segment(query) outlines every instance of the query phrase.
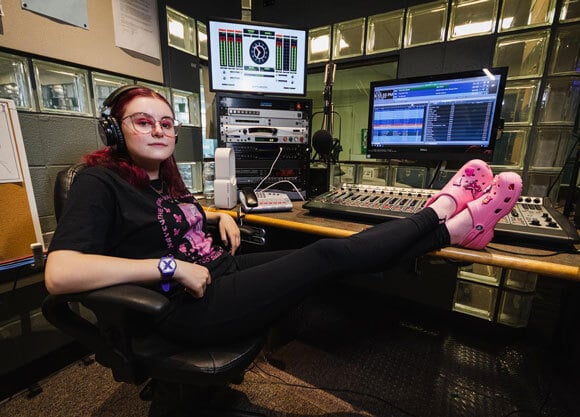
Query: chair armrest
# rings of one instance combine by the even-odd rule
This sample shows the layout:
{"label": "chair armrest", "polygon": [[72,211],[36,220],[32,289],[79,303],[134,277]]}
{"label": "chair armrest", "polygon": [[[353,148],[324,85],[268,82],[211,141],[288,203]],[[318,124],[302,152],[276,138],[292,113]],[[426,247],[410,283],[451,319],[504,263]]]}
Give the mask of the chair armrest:
{"label": "chair armrest", "polygon": [[163,295],[153,290],[135,285],[127,284],[103,288],[80,294],[79,302],[92,309],[91,306],[95,308],[111,308],[120,311],[133,311],[137,313],[157,317],[162,316],[169,305],[169,299]]}
{"label": "chair armrest", "polygon": [[[135,337],[145,332],[152,331],[155,323],[163,317],[169,309],[170,302],[165,296],[153,290],[135,285],[120,285],[79,293],[52,295],[47,296],[43,302],[42,311],[47,320],[64,333],[74,338],[94,352],[96,360],[104,366],[123,372],[123,376],[115,378],[126,382],[137,381],[142,377],[136,374],[132,366],[132,342]],[[72,307],[71,303],[79,303],[92,311],[98,319],[96,325],[81,315],[78,310]]]}
{"label": "chair armrest", "polygon": [[163,316],[170,303],[168,298],[161,294],[153,290],[136,285],[125,284],[116,286],[102,288],[80,293],[49,295],[45,300],[43,304],[43,313],[46,304],[47,313],[50,314],[50,309],[60,304],[74,302],[78,302],[92,310],[97,314],[102,310],[103,313],[109,311],[114,311],[114,314],[133,312],[139,315],[149,316],[149,319]]}

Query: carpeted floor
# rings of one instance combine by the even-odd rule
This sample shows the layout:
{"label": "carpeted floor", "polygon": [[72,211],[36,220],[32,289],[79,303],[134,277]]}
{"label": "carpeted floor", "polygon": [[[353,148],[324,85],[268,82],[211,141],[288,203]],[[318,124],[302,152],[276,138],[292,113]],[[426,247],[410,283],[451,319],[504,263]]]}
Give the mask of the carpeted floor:
{"label": "carpeted floor", "polygon": [[[249,369],[243,383],[217,393],[213,403],[221,405],[228,403],[235,408],[277,417],[332,416],[336,417],[363,416],[399,417],[418,416],[522,417],[535,416],[563,417],[580,415],[580,405],[576,397],[580,386],[575,377],[576,371],[557,361],[552,351],[530,339],[526,333],[507,330],[475,320],[466,320],[451,313],[409,309],[369,302],[363,298],[333,295],[311,299],[293,313],[286,323],[290,340],[261,355]],[[150,403],[139,399],[140,387],[114,382],[109,371],[97,364],[76,363],[41,382],[43,392],[30,399],[23,393],[0,404],[0,416],[146,416]]]}
{"label": "carpeted floor", "polygon": [[[88,365],[77,363],[42,382],[43,393],[33,398],[27,398],[26,393],[22,393],[0,405],[0,416],[13,417],[26,417],[115,416],[134,417],[147,415],[151,402],[142,401],[139,397],[140,387],[112,381],[108,370],[95,363]],[[215,402],[221,405],[226,401],[234,408],[261,413],[274,417],[291,416],[368,416],[375,415],[363,410],[358,410],[353,405],[330,392],[324,391],[281,370],[259,359],[247,373],[243,384],[239,386],[232,386],[231,390],[216,393]]]}

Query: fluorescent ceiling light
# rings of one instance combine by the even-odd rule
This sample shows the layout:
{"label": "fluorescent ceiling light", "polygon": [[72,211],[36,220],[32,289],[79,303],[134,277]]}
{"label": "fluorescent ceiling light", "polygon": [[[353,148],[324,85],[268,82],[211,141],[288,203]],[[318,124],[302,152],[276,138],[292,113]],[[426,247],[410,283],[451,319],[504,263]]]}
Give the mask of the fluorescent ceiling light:
{"label": "fluorescent ceiling light", "polygon": [[312,54],[324,52],[329,50],[330,39],[329,35],[322,35],[311,40],[311,45],[310,49]]}
{"label": "fluorescent ceiling light", "polygon": [[506,29],[511,28],[514,18],[515,17],[507,17],[502,19],[501,27],[504,29]]}
{"label": "fluorescent ceiling light", "polygon": [[184,39],[185,35],[185,30],[184,25],[180,22],[169,18],[169,22],[168,27],[170,35],[181,39]]}
{"label": "fluorescent ceiling light", "polygon": [[483,71],[490,80],[495,81],[495,76],[486,68],[482,68]]}
{"label": "fluorescent ceiling light", "polygon": [[491,31],[492,24],[491,20],[481,22],[471,23],[455,26],[454,31],[454,36],[463,36],[471,34],[483,33]]}

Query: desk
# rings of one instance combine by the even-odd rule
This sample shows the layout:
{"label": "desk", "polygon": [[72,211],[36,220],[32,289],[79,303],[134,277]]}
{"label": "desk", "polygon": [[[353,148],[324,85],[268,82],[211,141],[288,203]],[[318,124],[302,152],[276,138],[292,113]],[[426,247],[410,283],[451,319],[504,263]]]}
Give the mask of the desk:
{"label": "desk", "polygon": [[[580,254],[565,254],[525,247],[491,243],[485,250],[479,251],[453,247],[447,247],[430,253],[430,255],[457,261],[482,264],[537,273],[540,275],[580,282]],[[366,224],[327,218],[311,215],[308,210],[302,208],[303,202],[294,202],[294,208],[291,212],[248,214],[244,217],[244,222],[256,226],[266,226],[285,229],[325,237],[346,237],[372,226]],[[236,211],[218,210],[207,206],[206,210],[226,212],[237,220],[238,215]],[[499,251],[514,252],[518,254],[507,254]]]}

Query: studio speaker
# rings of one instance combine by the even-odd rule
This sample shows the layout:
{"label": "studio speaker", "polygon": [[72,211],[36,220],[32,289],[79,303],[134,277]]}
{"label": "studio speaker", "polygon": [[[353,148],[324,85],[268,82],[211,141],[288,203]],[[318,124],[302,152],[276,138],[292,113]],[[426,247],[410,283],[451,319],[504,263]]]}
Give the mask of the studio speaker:
{"label": "studio speaker", "polygon": [[235,171],[235,154],[232,148],[217,148],[215,154],[215,162],[214,203],[217,208],[230,209],[234,207],[237,203],[237,183]]}

